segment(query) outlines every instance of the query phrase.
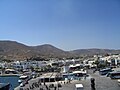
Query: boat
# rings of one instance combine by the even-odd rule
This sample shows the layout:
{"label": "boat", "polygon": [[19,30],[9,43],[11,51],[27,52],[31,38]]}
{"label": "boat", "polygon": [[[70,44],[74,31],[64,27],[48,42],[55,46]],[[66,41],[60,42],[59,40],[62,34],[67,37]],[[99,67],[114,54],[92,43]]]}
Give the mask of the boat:
{"label": "boat", "polygon": [[0,90],[9,90],[10,88],[10,84],[8,83],[0,83]]}
{"label": "boat", "polygon": [[17,71],[13,69],[6,69],[5,72],[5,74],[18,74],[18,71]]}

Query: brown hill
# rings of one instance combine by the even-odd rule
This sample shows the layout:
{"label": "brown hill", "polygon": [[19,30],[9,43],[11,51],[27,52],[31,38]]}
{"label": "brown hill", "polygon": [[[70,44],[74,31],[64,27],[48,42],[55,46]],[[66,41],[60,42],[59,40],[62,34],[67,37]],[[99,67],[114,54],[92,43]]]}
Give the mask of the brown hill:
{"label": "brown hill", "polygon": [[59,57],[63,58],[61,57],[66,57],[70,55],[70,53],[66,51],[64,51],[60,49],[48,44],[44,44],[44,45],[35,46],[33,47],[34,51],[35,51],[39,54],[43,56],[50,57],[56,57],[61,58]]}
{"label": "brown hill", "polygon": [[80,49],[76,50],[70,51],[72,53],[79,56],[80,55],[94,55],[98,54],[99,55],[112,54],[120,54],[120,50],[108,49]]}
{"label": "brown hill", "polygon": [[70,53],[57,48],[53,46],[48,44],[37,46],[29,46],[19,43],[15,41],[0,41],[0,58],[3,59],[11,59],[9,60],[13,59],[11,60],[20,59],[18,60],[33,58],[38,57],[47,58],[52,57],[56,57],[60,58],[69,56],[70,54]]}
{"label": "brown hill", "polygon": [[23,44],[19,43],[15,41],[0,41],[0,58],[3,59],[1,58],[6,59],[22,59],[26,58],[26,57],[31,55],[35,53],[32,53],[32,48]]}
{"label": "brown hill", "polygon": [[65,51],[60,49],[48,44],[36,46],[29,46],[19,43],[15,41],[0,41],[0,59],[4,59],[17,60],[22,60],[32,58],[40,57],[45,58],[49,58],[53,57],[54,59],[54,57],[61,58],[66,57],[64,58],[71,57],[77,57],[83,55],[88,55],[101,54],[105,54],[109,53],[114,54],[120,54],[120,50],[116,50],[104,49],[82,49],[70,51]]}

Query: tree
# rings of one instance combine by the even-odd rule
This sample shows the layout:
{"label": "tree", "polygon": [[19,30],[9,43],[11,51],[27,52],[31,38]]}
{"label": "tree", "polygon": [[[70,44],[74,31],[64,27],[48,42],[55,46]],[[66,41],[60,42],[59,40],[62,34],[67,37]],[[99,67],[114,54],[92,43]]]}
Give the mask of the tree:
{"label": "tree", "polygon": [[30,66],[31,71],[33,72],[34,70],[33,66]]}
{"label": "tree", "polygon": [[99,67],[100,62],[97,60],[93,63],[96,64],[97,68]]}

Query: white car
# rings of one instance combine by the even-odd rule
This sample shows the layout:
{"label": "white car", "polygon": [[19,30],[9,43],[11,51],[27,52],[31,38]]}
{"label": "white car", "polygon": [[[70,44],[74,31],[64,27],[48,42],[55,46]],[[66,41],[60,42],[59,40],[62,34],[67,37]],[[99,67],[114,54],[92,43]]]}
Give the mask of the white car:
{"label": "white car", "polygon": [[76,84],[75,87],[76,87],[75,90],[83,90],[83,84]]}

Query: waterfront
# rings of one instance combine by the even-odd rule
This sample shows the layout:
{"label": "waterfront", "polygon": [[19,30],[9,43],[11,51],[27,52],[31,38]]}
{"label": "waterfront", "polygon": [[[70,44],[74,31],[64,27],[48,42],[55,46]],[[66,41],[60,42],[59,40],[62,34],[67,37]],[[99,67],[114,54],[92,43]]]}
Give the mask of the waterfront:
{"label": "waterfront", "polygon": [[18,81],[19,77],[17,76],[0,76],[0,82],[5,83],[10,83],[11,87],[10,85],[10,90],[15,90],[13,89],[19,85]]}
{"label": "waterfront", "polygon": [[[86,79],[79,80],[75,80],[71,81],[71,83],[62,84],[62,88],[59,89],[62,90],[74,90],[75,89],[75,85],[76,83],[80,83],[83,84],[84,88],[84,90],[90,90],[91,86],[90,87],[91,81],[90,83],[90,78],[93,78],[91,77],[95,78],[96,90],[120,90],[120,86],[118,86],[117,80],[112,80],[108,77],[99,75],[98,71],[94,73],[93,72],[92,70],[88,70],[89,77],[86,77]],[[14,90],[15,87],[19,85],[18,81],[19,77],[17,76],[1,76],[0,79],[0,81],[4,83],[8,83],[8,82],[12,85],[10,89],[10,90]]]}
{"label": "waterfront", "polygon": [[[116,80],[110,79],[110,77],[103,76],[99,75],[99,72],[98,71],[94,73],[93,74],[93,70],[91,69],[88,70],[89,77],[84,78],[80,80],[73,80],[69,83],[67,82],[63,83],[65,82],[63,80],[62,84],[61,81],[57,82],[46,83],[47,86],[49,86],[49,84],[54,84],[57,88],[57,85],[55,84],[60,83],[61,83],[61,85],[63,86],[59,88],[59,90],[75,90],[75,84],[79,84],[77,83],[83,84],[84,88],[84,90],[91,90],[91,83],[90,79],[93,78],[95,78],[95,84],[96,90],[120,90],[120,86],[118,85],[117,78]],[[42,87],[44,89],[42,90],[47,90],[43,84],[38,87]],[[32,80],[31,83],[34,82],[35,82],[39,79],[34,79],[36,80]],[[40,90],[37,88],[33,88],[35,89],[31,89],[34,90]],[[30,86],[28,85],[25,86],[26,88]],[[20,90],[16,88],[15,90]],[[51,89],[49,90],[53,90],[55,89]],[[30,88],[29,90],[31,90]],[[57,89],[58,90],[58,87]]]}

